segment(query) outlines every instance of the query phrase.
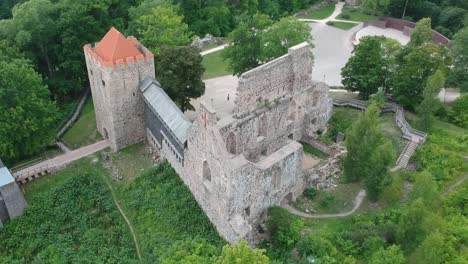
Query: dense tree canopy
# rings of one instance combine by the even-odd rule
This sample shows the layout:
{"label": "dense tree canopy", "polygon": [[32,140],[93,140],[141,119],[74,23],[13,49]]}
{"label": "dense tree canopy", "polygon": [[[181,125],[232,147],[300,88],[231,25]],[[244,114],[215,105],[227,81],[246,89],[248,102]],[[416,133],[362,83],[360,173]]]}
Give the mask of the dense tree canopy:
{"label": "dense tree canopy", "polygon": [[423,131],[427,131],[431,129],[434,117],[433,115],[437,101],[437,96],[442,88],[444,87],[445,81],[445,75],[441,70],[437,70],[434,74],[430,76],[427,82],[426,86],[423,91],[423,100],[416,108],[419,117],[417,127]]}
{"label": "dense tree canopy", "polygon": [[239,75],[262,64],[287,53],[287,49],[292,46],[296,45],[305,41],[311,42],[310,31],[309,27],[305,24],[291,17],[284,18],[275,23],[266,15],[257,13],[251,17],[246,17],[233,32],[228,36],[233,44],[224,49],[224,57],[229,60],[230,67],[235,75]]}
{"label": "dense tree canopy", "polygon": [[461,96],[461,97],[454,101],[449,111],[449,117],[451,121],[452,122],[457,125],[461,127],[468,128],[468,94],[465,94]]}
{"label": "dense tree canopy", "polygon": [[[54,126],[57,115],[57,110],[55,104],[50,100],[49,93],[40,76],[34,71],[29,62],[23,59],[13,59],[9,61],[0,60],[0,156],[8,162],[12,162],[25,157],[36,153],[53,141],[55,131]],[[0,58],[4,58],[4,53],[0,49]]]}
{"label": "dense tree canopy", "polygon": [[414,109],[423,99],[423,95],[424,87],[426,87],[428,78],[438,70],[444,74],[449,71],[449,66],[452,62],[448,49],[444,46],[432,43],[432,36],[430,24],[430,19],[422,19],[417,25],[411,36],[410,42],[401,50],[397,56],[397,68],[392,80],[392,93],[399,102],[404,106],[410,109]]}
{"label": "dense tree canopy", "polygon": [[453,57],[453,67],[450,78],[450,81],[461,88],[461,91],[468,92],[468,46],[468,26],[466,26],[456,34],[450,44],[450,50]]}
{"label": "dense tree canopy", "polygon": [[151,13],[143,15],[137,19],[137,31],[140,37],[141,35],[140,41],[149,49],[154,53],[158,53],[162,46],[182,46],[190,43],[190,34],[187,23],[182,23],[183,17],[178,15],[172,7],[157,7],[152,9]]}
{"label": "dense tree canopy", "polygon": [[201,80],[204,70],[202,63],[202,58],[197,48],[185,46],[185,47],[162,47],[154,59],[158,62],[156,65],[156,77],[160,82],[162,86],[171,98],[178,104],[182,111],[189,110],[193,110],[193,106],[190,103],[190,99],[199,97],[204,94],[205,88],[205,83]]}
{"label": "dense tree canopy", "polygon": [[342,70],[343,83],[346,89],[350,91],[358,91],[362,98],[367,100],[369,96],[377,92],[379,88],[386,90],[388,81],[390,79],[392,67],[393,59],[395,51],[385,49],[385,45],[389,41],[383,37],[365,37],[361,39],[359,44],[355,46],[351,57]]}

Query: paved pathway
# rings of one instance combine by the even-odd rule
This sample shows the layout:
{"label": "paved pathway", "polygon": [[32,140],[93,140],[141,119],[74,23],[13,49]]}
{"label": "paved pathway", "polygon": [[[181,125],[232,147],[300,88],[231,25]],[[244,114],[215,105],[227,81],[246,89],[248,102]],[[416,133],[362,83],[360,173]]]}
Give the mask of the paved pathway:
{"label": "paved pathway", "polygon": [[222,50],[229,45],[227,44],[225,44],[220,46],[204,51],[200,52],[200,53],[202,56],[212,53]]}
{"label": "paved pathway", "polygon": [[303,212],[299,211],[288,204],[284,203],[281,204],[282,207],[286,209],[291,213],[302,217],[315,219],[332,218],[336,218],[345,217],[351,215],[361,206],[362,202],[366,195],[366,191],[365,190],[361,190],[357,195],[354,202],[355,204],[352,210],[346,212],[334,214],[310,214]]}
{"label": "paved pathway", "polygon": [[33,165],[25,168],[18,171],[14,171],[13,175],[17,181],[25,181],[31,177],[43,174],[43,173],[53,171],[61,167],[74,161],[90,155],[97,152],[102,150],[110,146],[110,142],[107,140],[103,140],[96,143],[77,149],[56,157]]}

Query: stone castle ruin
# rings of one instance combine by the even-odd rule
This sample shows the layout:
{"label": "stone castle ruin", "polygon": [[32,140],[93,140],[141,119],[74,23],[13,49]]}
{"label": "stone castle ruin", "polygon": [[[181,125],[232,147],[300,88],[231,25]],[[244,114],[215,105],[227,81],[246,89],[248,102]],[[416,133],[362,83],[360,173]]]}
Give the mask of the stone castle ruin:
{"label": "stone castle ruin", "polygon": [[305,138],[314,138],[317,131],[324,129],[331,112],[332,104],[328,96],[328,88],[325,84],[312,82],[313,59],[310,45],[305,43],[290,48],[287,54],[261,66],[245,73],[240,78],[234,99],[226,103],[226,109],[214,109],[213,105],[202,101],[196,107],[195,116],[191,122],[187,117],[167,95],[155,77],[153,55],[133,37],[126,38],[115,29],[111,29],[97,45],[86,45],[84,49],[99,132],[110,141],[114,151],[147,138],[148,142],[157,150],[162,158],[168,160],[191,191],[199,204],[218,231],[227,241],[233,243],[241,239],[254,240],[255,231],[268,207],[280,204],[283,199],[293,200],[308,186],[303,171],[303,148],[299,142]]}

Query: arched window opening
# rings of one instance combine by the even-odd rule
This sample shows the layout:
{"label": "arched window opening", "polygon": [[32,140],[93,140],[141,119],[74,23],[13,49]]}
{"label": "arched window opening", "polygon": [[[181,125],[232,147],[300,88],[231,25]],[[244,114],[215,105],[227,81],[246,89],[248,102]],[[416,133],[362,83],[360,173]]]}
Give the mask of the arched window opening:
{"label": "arched window opening", "polygon": [[204,161],[203,164],[203,180],[205,181],[207,181],[211,182],[211,171],[210,169],[207,161]]}
{"label": "arched window opening", "polygon": [[236,155],[237,153],[237,140],[235,134],[232,132],[230,132],[227,138],[226,143],[226,148],[229,153]]}

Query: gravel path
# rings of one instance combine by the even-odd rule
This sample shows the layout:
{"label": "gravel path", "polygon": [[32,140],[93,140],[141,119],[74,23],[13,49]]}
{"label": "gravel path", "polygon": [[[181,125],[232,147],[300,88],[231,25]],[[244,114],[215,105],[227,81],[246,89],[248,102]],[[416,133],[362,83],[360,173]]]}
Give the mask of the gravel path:
{"label": "gravel path", "polygon": [[347,212],[345,212],[334,214],[310,214],[303,212],[299,211],[288,204],[284,203],[284,205],[282,202],[281,206],[286,209],[291,213],[302,217],[314,219],[335,218],[345,217],[351,215],[361,206],[362,202],[366,195],[366,194],[365,190],[361,190],[357,195],[354,202],[355,204],[353,209]]}

